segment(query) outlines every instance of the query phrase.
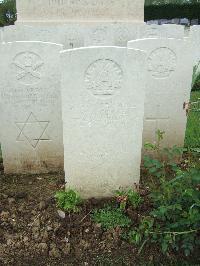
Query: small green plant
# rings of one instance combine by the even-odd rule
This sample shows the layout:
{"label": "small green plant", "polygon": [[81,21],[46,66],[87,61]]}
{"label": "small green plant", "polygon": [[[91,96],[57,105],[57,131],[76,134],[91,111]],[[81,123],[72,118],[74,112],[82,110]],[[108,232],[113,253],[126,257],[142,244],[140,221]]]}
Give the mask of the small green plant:
{"label": "small green plant", "polygon": [[116,191],[116,193],[117,201],[119,202],[121,211],[122,210],[125,210],[127,206],[128,205],[133,206],[131,207],[135,208],[139,207],[143,202],[143,200],[142,198],[138,192],[131,189],[127,191]]}
{"label": "small green plant", "polygon": [[131,221],[129,217],[127,217],[123,211],[121,209],[112,207],[113,206],[108,206],[104,208],[99,210],[95,210],[93,214],[92,215],[92,219],[93,219],[95,223],[101,224],[102,228],[106,229],[110,229],[118,227],[127,227],[131,225]]}
{"label": "small green plant", "polygon": [[75,191],[70,189],[71,190],[63,191],[58,191],[55,195],[56,200],[58,208],[60,208],[62,210],[70,212],[78,212],[79,210],[78,204],[79,206],[82,202],[82,200],[80,196]]}
{"label": "small green plant", "polygon": [[144,146],[146,150],[146,151],[150,151],[154,153],[153,154],[147,155],[144,156],[144,167],[148,170],[149,174],[156,177],[161,178],[165,177],[167,172],[171,171],[175,172],[179,170],[179,168],[176,162],[177,157],[181,157],[183,153],[187,149],[180,147],[174,146],[170,148],[161,148],[161,143],[164,138],[164,136],[165,132],[158,130],[156,132],[156,139],[157,139],[155,144],[150,143],[146,143]]}
{"label": "small green plant", "polygon": [[179,171],[173,179],[169,180],[162,180],[158,189],[152,192],[150,196],[154,208],[149,212],[148,217],[143,217],[140,222],[139,226],[134,228],[129,235],[129,240],[130,242],[141,246],[139,251],[141,251],[143,247],[147,242],[159,244],[161,247],[164,254],[171,249],[184,252],[186,256],[191,254],[196,246],[200,246],[200,240],[199,236],[200,230],[200,170],[192,168],[186,171]]}

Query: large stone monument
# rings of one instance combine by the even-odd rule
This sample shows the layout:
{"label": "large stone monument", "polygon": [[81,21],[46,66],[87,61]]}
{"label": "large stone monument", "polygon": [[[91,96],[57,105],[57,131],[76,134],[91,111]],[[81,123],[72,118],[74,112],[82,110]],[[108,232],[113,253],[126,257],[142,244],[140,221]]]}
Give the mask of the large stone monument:
{"label": "large stone monument", "polygon": [[33,21],[44,22],[58,22],[81,21],[137,21],[144,22],[144,0],[17,0],[18,22],[29,22]]}

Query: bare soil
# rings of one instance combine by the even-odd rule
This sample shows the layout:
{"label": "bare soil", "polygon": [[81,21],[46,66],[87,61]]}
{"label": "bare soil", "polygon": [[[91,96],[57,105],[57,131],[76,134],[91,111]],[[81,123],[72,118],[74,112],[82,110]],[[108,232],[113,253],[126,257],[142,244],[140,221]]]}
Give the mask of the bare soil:
{"label": "bare soil", "polygon": [[[168,254],[168,256],[163,256],[156,247],[151,246],[147,246],[142,253],[138,255],[138,249],[121,239],[121,229],[106,231],[102,230],[101,226],[93,222],[90,215],[93,210],[104,206],[105,202],[109,203],[113,199],[101,200],[92,199],[85,202],[80,213],[68,215],[68,213],[64,219],[60,217],[54,200],[54,192],[64,187],[64,174],[62,173],[44,175],[24,176],[6,176],[1,173],[0,176],[0,265],[31,266],[36,265],[40,266],[47,265],[106,265],[200,265],[200,259],[198,252],[190,258],[185,259],[182,255]],[[135,224],[138,219],[149,207],[147,202],[136,214],[130,210],[128,214]]]}

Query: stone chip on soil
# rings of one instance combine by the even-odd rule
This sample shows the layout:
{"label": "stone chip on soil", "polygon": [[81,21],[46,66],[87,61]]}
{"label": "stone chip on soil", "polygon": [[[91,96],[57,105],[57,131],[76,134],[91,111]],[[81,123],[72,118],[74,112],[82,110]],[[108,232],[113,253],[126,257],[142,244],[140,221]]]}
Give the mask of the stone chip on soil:
{"label": "stone chip on soil", "polygon": [[59,249],[57,248],[55,244],[51,244],[50,247],[49,256],[51,257],[60,258],[61,256]]}

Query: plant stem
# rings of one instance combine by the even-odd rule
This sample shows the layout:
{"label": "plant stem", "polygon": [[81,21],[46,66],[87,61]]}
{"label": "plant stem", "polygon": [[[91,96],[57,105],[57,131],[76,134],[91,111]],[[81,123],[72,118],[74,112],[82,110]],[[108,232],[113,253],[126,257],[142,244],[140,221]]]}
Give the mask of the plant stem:
{"label": "plant stem", "polygon": [[[195,229],[197,230],[192,230],[180,232],[169,232],[171,231],[167,232],[159,232],[156,234],[162,234],[160,235],[165,234],[169,234],[180,235],[187,234],[199,231],[200,229]],[[156,232],[149,232],[150,234],[154,234]]]}
{"label": "plant stem", "polygon": [[148,240],[147,238],[146,241],[145,239],[141,246],[138,252],[138,254],[139,256],[142,251],[144,247]]}

